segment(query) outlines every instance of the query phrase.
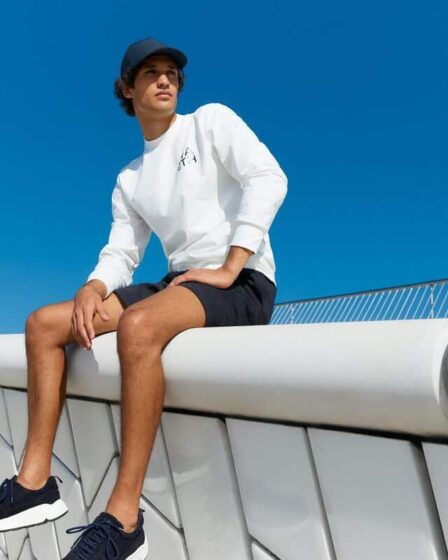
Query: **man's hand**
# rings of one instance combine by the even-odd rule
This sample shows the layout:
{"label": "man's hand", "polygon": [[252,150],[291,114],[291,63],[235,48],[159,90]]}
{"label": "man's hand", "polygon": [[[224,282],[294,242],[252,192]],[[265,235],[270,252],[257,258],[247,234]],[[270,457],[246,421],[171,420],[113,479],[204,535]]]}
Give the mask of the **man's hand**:
{"label": "man's hand", "polygon": [[96,291],[92,285],[87,284],[79,289],[74,299],[74,307],[72,317],[72,332],[76,342],[83,348],[90,350],[92,345],[91,342],[95,336],[93,325],[93,320],[97,312],[104,321],[111,320],[105,309],[101,295]]}
{"label": "man's hand", "polygon": [[222,266],[216,269],[192,269],[174,278],[168,286],[174,286],[186,281],[196,281],[205,283],[220,288],[227,288],[231,286],[239,275],[250,256],[255,253],[247,248],[231,245],[225,261]]}
{"label": "man's hand", "polygon": [[222,266],[216,269],[192,269],[174,278],[168,286],[167,288],[178,285],[186,281],[196,281],[208,284],[220,288],[227,288],[232,285],[238,275],[233,271]]}

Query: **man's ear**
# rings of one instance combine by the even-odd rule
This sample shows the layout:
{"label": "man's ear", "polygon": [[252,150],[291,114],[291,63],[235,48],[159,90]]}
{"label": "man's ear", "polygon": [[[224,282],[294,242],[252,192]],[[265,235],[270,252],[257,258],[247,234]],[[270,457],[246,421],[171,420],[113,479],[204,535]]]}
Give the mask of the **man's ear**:
{"label": "man's ear", "polygon": [[133,88],[131,88],[125,85],[122,85],[121,88],[123,95],[125,98],[132,99],[133,95]]}

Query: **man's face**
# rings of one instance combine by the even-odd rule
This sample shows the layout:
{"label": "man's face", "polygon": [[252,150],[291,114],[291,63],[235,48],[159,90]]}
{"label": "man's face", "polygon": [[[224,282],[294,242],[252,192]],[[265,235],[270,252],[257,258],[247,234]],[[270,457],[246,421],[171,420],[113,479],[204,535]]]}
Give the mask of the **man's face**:
{"label": "man's face", "polygon": [[163,55],[152,55],[144,61],[135,78],[134,87],[122,92],[126,97],[133,99],[134,108],[136,115],[148,113],[149,112],[169,115],[175,112],[179,85],[179,79],[178,68],[174,62],[170,57]]}

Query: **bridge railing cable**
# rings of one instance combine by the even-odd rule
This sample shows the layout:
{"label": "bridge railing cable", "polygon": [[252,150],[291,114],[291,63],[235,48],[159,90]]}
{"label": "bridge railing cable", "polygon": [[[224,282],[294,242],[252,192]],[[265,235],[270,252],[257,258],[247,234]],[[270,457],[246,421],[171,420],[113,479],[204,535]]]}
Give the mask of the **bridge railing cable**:
{"label": "bridge railing cable", "polygon": [[279,303],[275,304],[270,324],[318,323],[364,321],[399,320],[444,318],[448,317],[448,279],[439,280],[367,291]]}

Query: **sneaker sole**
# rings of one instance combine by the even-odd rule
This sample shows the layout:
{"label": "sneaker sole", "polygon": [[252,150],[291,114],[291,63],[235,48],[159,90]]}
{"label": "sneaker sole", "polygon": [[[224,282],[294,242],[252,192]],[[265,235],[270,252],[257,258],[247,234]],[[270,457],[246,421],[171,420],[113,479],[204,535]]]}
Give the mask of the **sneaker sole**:
{"label": "sneaker sole", "polygon": [[125,559],[127,560],[146,560],[148,552],[148,547],[146,535],[145,534],[145,539],[143,544],[130,556]]}
{"label": "sneaker sole", "polygon": [[59,499],[51,504],[42,504],[13,515],[7,518],[0,520],[0,531],[7,531],[42,524],[48,521],[52,521],[61,517],[69,511],[63,500]]}

